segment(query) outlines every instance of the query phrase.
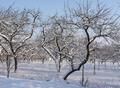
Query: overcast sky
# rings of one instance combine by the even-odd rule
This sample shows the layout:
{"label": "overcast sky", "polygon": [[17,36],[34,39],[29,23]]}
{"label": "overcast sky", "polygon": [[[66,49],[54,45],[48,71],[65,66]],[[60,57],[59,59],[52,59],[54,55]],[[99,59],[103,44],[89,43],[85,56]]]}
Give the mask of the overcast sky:
{"label": "overcast sky", "polygon": [[[13,7],[19,9],[26,8],[35,9],[39,9],[46,15],[52,15],[56,13],[56,12],[61,13],[63,13],[64,5],[64,3],[67,3],[68,1],[69,5],[69,6],[74,7],[76,6],[76,2],[78,2],[81,0],[0,0],[0,7],[6,8],[13,4]],[[120,0],[97,0],[101,2],[102,2],[109,7],[112,7],[110,8],[114,9],[115,12],[118,11],[118,7],[120,7],[119,4],[120,4]],[[87,0],[91,3],[97,2],[96,1],[96,0]]]}

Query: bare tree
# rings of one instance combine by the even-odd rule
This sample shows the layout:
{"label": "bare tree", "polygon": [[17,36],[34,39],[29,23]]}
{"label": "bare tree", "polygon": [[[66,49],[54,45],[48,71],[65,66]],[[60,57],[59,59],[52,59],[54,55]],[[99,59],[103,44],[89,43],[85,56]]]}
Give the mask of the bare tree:
{"label": "bare tree", "polygon": [[41,37],[38,38],[41,38],[41,42],[40,40],[41,45],[38,46],[41,46],[50,57],[55,62],[56,66],[58,72],[60,72],[61,66],[61,64],[63,60],[65,57],[65,55],[64,55],[67,48],[72,41],[71,39],[73,36],[71,32],[69,31],[71,30],[67,30],[67,26],[65,22],[63,17],[59,17],[55,15],[56,16],[51,17],[48,22],[47,22],[42,25],[42,29],[43,29],[41,33]]}
{"label": "bare tree", "polygon": [[14,59],[14,70],[16,73],[18,63],[17,58],[17,53],[19,52],[20,48],[21,48],[27,45],[28,40],[30,40],[33,34],[36,24],[36,20],[38,19],[40,12],[37,11],[37,12],[31,10],[27,10],[25,9],[22,11],[15,10],[11,8],[10,8],[6,10],[3,10],[1,14],[0,15],[1,22],[0,20],[1,27],[0,25],[1,30],[0,35],[2,43],[1,42],[2,46],[4,46],[5,47],[7,52],[9,52],[9,53]]}
{"label": "bare tree", "polygon": [[[106,36],[107,38],[112,29],[114,29],[115,25],[115,22],[116,18],[114,21],[114,17],[110,15],[110,12],[108,8],[105,8],[101,6],[100,5],[98,2],[98,6],[97,4],[96,9],[91,7],[90,9],[88,2],[87,2],[82,5],[80,4],[78,8],[76,9],[71,9],[69,10],[71,15],[70,16],[68,23],[68,24],[72,25],[70,24],[75,25],[72,27],[76,27],[74,29],[76,28],[77,29],[83,30],[86,37],[87,42],[86,43],[85,45],[86,49],[85,47],[86,53],[84,54],[86,54],[84,59],[80,62],[78,67],[72,70],[65,75],[64,80],[66,80],[71,73],[72,75],[72,73],[80,70],[82,66],[88,62],[90,56],[91,50],[90,48],[93,43],[94,42],[96,38],[101,37],[105,38]],[[93,31],[93,35],[92,33]]]}
{"label": "bare tree", "polygon": [[6,68],[7,74],[7,78],[9,78],[11,66],[11,59],[9,58],[10,56],[8,52],[5,48],[5,47],[1,45],[1,53],[2,63],[6,61]]}

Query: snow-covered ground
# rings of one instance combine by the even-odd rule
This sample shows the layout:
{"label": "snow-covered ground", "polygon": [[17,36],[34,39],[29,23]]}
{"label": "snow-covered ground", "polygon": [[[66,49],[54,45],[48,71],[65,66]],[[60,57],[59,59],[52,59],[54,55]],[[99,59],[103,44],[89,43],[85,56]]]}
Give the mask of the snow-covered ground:
{"label": "snow-covered ground", "polygon": [[[67,73],[68,69],[68,68],[65,64],[62,68],[61,72],[59,73],[56,72],[55,65],[51,63],[52,64],[44,63],[46,64],[36,63],[29,63],[31,64],[25,63],[20,63],[19,66],[17,73],[14,73],[12,69],[10,76],[10,77],[8,80],[5,75],[6,75],[5,68],[5,64],[2,65],[1,63],[0,68],[0,75],[1,73],[0,80],[0,88],[82,88],[80,83],[81,79],[81,73],[80,71],[76,72],[69,77],[68,81],[66,81],[62,80],[63,76]],[[87,84],[86,88],[120,88],[120,68],[116,63],[115,65],[108,63],[106,67],[106,69],[104,64],[100,65],[100,67],[98,70],[98,64],[96,67],[96,75],[93,75],[93,64],[89,63],[90,64],[85,65],[85,82],[87,79]]]}
{"label": "snow-covered ground", "polygon": [[32,80],[20,79],[12,78],[8,79],[4,77],[0,77],[0,88],[78,88],[80,87],[74,84],[69,84],[62,80],[58,80],[44,81],[38,81]]}

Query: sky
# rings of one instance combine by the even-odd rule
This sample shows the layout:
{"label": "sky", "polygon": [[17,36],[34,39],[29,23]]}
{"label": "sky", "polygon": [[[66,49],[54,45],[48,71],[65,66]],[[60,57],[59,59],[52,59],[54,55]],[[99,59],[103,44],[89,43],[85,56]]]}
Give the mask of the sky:
{"label": "sky", "polygon": [[[76,7],[76,2],[78,2],[81,0],[0,0],[0,7],[5,8],[10,7],[8,6],[13,5],[14,8],[21,9],[25,8],[34,9],[40,9],[41,12],[45,15],[54,15],[56,13],[62,14],[64,9],[65,4],[68,3],[69,3],[69,6],[72,7]],[[115,12],[118,11],[118,6],[120,9],[120,0],[99,0],[97,1],[101,2],[107,6],[113,9],[114,9]],[[97,0],[87,0],[91,3],[92,3],[96,1]]]}

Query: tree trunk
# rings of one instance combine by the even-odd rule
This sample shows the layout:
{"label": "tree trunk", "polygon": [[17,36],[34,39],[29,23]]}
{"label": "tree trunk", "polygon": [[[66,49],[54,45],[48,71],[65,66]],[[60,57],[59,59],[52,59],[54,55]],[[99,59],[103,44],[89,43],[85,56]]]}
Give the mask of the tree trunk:
{"label": "tree trunk", "polygon": [[98,70],[100,70],[100,61],[98,61]]}
{"label": "tree trunk", "polygon": [[105,71],[107,67],[106,62],[107,61],[104,62],[105,69]]}
{"label": "tree trunk", "polygon": [[[84,61],[80,63],[79,67],[76,69],[74,69],[69,72],[65,75],[63,79],[65,80],[73,73],[80,70],[83,65],[87,63],[88,59],[85,59]],[[89,56],[89,55],[88,54],[88,56]]]}
{"label": "tree trunk", "polygon": [[70,60],[71,68],[73,70],[74,70],[74,66],[73,59]]}
{"label": "tree trunk", "polygon": [[80,67],[87,63],[88,59],[89,61],[90,52],[89,47],[90,49],[90,44],[94,41],[90,41],[90,37],[87,29],[88,29],[88,26],[85,30],[85,31],[87,38],[88,44],[87,42],[86,49],[86,56],[84,60],[80,63],[77,69],[74,69],[67,73],[63,79],[65,80],[69,77],[68,76],[75,72],[80,70],[82,68]]}
{"label": "tree trunk", "polygon": [[57,61],[55,62],[57,71],[58,72],[62,71],[61,70],[61,62],[59,61]]}
{"label": "tree trunk", "polygon": [[18,58],[14,57],[14,72],[16,72],[18,67],[18,64],[17,59]]}
{"label": "tree trunk", "polygon": [[10,72],[10,59],[7,54],[6,60],[7,72],[7,78],[9,78]]}
{"label": "tree trunk", "polygon": [[94,69],[93,73],[95,76],[96,72],[96,60],[94,58]]}
{"label": "tree trunk", "polygon": [[84,64],[82,67],[82,86],[84,86]]}
{"label": "tree trunk", "polygon": [[42,60],[42,64],[44,64],[44,57]]}

